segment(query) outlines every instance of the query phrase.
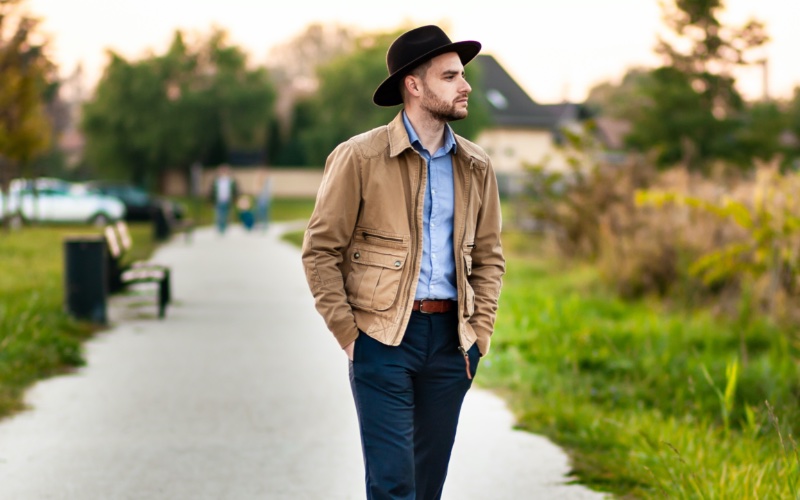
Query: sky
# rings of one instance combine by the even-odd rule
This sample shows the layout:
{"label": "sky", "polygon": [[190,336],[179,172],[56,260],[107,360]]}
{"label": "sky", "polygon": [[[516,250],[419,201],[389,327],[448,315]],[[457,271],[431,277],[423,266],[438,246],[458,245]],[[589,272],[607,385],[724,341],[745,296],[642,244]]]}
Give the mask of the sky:
{"label": "sky", "polygon": [[[42,19],[41,30],[51,38],[51,54],[65,76],[81,63],[90,86],[96,81],[107,61],[107,48],[132,59],[165,50],[176,29],[192,32],[208,32],[213,25],[227,30],[231,41],[247,50],[254,63],[267,63],[269,50],[301,33],[309,23],[340,24],[367,31],[392,30],[405,23],[446,25],[451,40],[479,40],[483,45],[483,52],[493,55],[537,102],[583,101],[593,85],[606,80],[618,81],[630,66],[658,66],[659,60],[653,50],[663,24],[658,0],[516,0],[453,1],[407,0],[392,3],[375,0],[295,0],[287,2],[244,0],[27,0],[28,11]],[[800,83],[799,28],[800,0],[725,0],[726,10],[721,16],[723,22],[739,26],[752,16],[764,22],[772,39],[759,56],[769,58],[768,91],[772,97],[788,98]],[[748,100],[763,96],[763,68],[755,66],[742,69],[737,75],[739,89]]]}

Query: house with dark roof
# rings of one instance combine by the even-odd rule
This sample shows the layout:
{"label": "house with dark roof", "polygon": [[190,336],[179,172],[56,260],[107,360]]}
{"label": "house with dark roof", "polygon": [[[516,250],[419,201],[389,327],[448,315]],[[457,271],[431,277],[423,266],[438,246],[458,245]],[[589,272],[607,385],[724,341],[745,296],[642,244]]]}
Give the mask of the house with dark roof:
{"label": "house with dark roof", "polygon": [[579,130],[581,124],[591,116],[584,105],[574,103],[546,104],[536,103],[508,73],[492,55],[479,55],[475,61],[480,67],[480,73],[492,124],[480,133],[476,141],[491,157],[499,178],[511,179],[524,173],[526,165],[541,165],[549,169],[563,171],[568,165],[556,146],[563,141],[563,128]]}

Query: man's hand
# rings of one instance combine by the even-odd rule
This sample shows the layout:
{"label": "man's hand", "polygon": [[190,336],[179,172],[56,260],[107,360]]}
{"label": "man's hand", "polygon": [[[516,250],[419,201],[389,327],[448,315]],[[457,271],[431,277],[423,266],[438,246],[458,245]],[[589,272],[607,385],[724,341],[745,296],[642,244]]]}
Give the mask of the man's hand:
{"label": "man's hand", "polygon": [[353,357],[355,340],[343,348],[347,356],[350,361],[353,361]]}

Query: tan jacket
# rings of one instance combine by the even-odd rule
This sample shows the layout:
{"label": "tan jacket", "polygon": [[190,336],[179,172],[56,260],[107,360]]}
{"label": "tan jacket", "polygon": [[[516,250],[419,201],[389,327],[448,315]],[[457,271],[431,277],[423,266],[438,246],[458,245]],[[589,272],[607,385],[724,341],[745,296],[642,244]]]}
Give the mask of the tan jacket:
{"label": "tan jacket", "polygon": [[[391,123],[355,137],[337,147],[328,158],[314,211],[305,234],[302,256],[308,282],[319,312],[342,347],[354,341],[359,329],[384,344],[399,346],[408,323],[419,277],[423,234],[423,202],[427,178],[425,159],[412,148],[400,112]],[[458,295],[460,345],[466,351],[477,341],[480,352],[486,354],[489,348],[505,264],[500,241],[501,213],[496,178],[489,158],[480,147],[456,135],[457,150],[453,160],[455,206],[454,221],[454,242]]]}

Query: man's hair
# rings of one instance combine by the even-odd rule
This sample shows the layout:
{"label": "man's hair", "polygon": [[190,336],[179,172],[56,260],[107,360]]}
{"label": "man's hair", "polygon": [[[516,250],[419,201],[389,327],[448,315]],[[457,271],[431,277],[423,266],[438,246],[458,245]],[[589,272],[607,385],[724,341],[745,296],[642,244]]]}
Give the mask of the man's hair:
{"label": "man's hair", "polygon": [[405,76],[412,75],[425,81],[428,69],[432,66],[432,59],[428,59],[428,60],[422,63],[411,70],[401,79],[399,84],[400,88],[400,92],[403,99],[405,101],[407,91],[405,87]]}

